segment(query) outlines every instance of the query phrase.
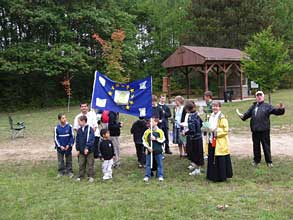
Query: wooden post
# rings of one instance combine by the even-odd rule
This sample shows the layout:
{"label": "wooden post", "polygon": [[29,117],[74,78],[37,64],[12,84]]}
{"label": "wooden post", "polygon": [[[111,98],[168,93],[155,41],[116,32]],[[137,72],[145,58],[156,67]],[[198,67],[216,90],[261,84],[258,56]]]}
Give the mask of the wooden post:
{"label": "wooden post", "polygon": [[170,101],[171,97],[170,90],[170,79],[171,81],[172,70],[170,69],[166,70],[168,71],[167,78],[168,76],[168,82],[167,89],[168,87],[167,92],[168,102],[171,103],[171,99]]}
{"label": "wooden post", "polygon": [[186,90],[187,97],[189,100],[190,96],[190,76],[188,70],[186,73],[185,71],[186,83],[187,85]]}
{"label": "wooden post", "polygon": [[242,87],[243,75],[242,70],[240,70],[240,99],[243,100],[243,87],[242,89],[243,85]]}
{"label": "wooden post", "polygon": [[227,73],[226,64],[224,64],[224,92],[228,91],[227,90]]}
{"label": "wooden post", "polygon": [[207,64],[205,64],[204,75],[205,73],[205,91],[208,91],[209,90],[208,85],[208,71]]}

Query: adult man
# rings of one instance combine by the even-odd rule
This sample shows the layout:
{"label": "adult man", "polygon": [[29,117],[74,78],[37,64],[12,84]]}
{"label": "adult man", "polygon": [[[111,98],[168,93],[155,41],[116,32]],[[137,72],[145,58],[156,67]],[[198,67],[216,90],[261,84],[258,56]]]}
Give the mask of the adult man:
{"label": "adult man", "polygon": [[165,153],[168,154],[172,154],[171,150],[170,152],[169,141],[169,124],[168,120],[171,116],[171,112],[169,107],[166,104],[166,97],[165,95],[161,95],[160,100],[158,106],[162,111],[163,114],[162,115],[161,129],[163,130],[165,138]]}
{"label": "adult man", "polygon": [[93,111],[89,111],[88,106],[89,105],[85,102],[81,102],[83,103],[80,103],[80,108],[81,112],[75,117],[74,121],[74,125],[73,127],[76,132],[80,126],[79,125],[78,121],[80,116],[84,116],[83,115],[87,117],[87,124],[91,127],[92,127],[95,133],[95,145],[94,143],[95,151],[98,147],[98,145],[100,134],[100,132],[98,126],[96,113]]}
{"label": "adult man", "polygon": [[267,165],[271,169],[273,166],[271,157],[270,140],[270,114],[279,115],[283,115],[285,112],[285,106],[281,103],[275,108],[269,104],[264,102],[264,93],[261,91],[257,91],[255,95],[256,97],[256,102],[249,108],[247,112],[243,114],[239,114],[240,118],[244,121],[251,117],[250,123],[250,127],[252,132],[253,147],[254,157],[253,165],[256,166],[260,163],[261,159],[261,155],[260,142],[262,145],[264,154]]}

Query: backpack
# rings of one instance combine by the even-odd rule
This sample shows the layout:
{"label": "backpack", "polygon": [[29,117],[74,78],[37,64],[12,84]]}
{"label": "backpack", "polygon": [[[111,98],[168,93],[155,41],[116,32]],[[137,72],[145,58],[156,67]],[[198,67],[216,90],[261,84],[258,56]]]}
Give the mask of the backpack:
{"label": "backpack", "polygon": [[109,113],[111,111],[106,110],[105,109],[102,113],[101,118],[102,123],[109,123],[109,118],[110,120]]}

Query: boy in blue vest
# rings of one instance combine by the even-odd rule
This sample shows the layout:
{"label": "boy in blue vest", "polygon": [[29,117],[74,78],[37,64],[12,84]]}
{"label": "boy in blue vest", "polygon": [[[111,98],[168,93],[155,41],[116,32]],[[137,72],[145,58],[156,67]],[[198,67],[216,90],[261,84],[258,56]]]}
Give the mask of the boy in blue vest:
{"label": "boy in blue vest", "polygon": [[94,147],[95,138],[94,131],[88,124],[87,126],[87,117],[83,115],[83,116],[79,116],[78,123],[80,127],[77,131],[76,142],[76,148],[78,157],[79,169],[79,175],[77,179],[75,180],[80,181],[82,177],[83,178],[84,178],[86,170],[87,170],[88,180],[90,183],[94,182]]}
{"label": "boy in blue vest", "polygon": [[158,118],[153,118],[152,117],[151,122],[152,129],[150,128],[146,130],[143,136],[143,143],[146,148],[148,152],[146,156],[146,173],[144,179],[145,182],[148,182],[150,177],[151,177],[151,159],[152,159],[151,155],[152,153],[153,159],[157,165],[157,176],[159,181],[163,181],[164,180],[163,173],[163,146],[165,139],[164,133],[162,129],[158,128],[158,124],[159,120]]}
{"label": "boy in blue vest", "polygon": [[[55,128],[54,137],[55,143],[55,147],[57,151],[58,167],[58,177],[64,176],[65,174],[69,176],[71,178],[73,177],[72,164],[72,147],[74,143],[74,136],[72,127],[67,121],[66,115],[62,113],[60,113],[59,115],[58,113],[58,118],[59,122]],[[64,156],[66,161],[65,163],[64,161]]]}

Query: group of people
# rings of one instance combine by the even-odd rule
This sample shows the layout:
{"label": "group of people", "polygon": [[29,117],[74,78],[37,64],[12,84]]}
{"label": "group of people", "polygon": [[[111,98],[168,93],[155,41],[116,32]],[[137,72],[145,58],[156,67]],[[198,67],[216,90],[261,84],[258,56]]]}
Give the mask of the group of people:
{"label": "group of people", "polygon": [[98,122],[96,113],[93,111],[89,111],[87,103],[81,103],[80,108],[81,112],[74,118],[74,126],[72,127],[67,121],[66,115],[63,112],[58,115],[59,124],[55,127],[55,133],[54,137],[55,141],[55,148],[57,149],[58,169],[58,177],[66,175],[72,178],[73,177],[72,164],[72,149],[74,142],[77,151],[79,170],[78,175],[76,180],[79,181],[87,176],[89,182],[94,182],[94,163],[96,158],[103,159],[102,167],[103,175],[103,179],[107,180],[112,178],[112,168],[120,167],[120,131],[123,123],[119,121],[119,113],[108,111],[101,117],[104,117],[103,127],[99,126],[103,122]]}
{"label": "group of people", "polygon": [[[221,111],[221,102],[213,100],[211,91],[207,91],[204,95],[206,106],[204,110],[204,114],[199,114],[196,104],[192,101],[185,101],[182,96],[175,96],[175,106],[173,110],[173,118],[169,106],[165,103],[166,99],[165,95],[161,95],[159,102],[155,95],[152,96],[152,118],[148,119],[141,117],[133,123],[130,131],[133,136],[139,168],[145,168],[145,175],[143,179],[147,183],[152,176],[157,176],[159,181],[164,181],[164,171],[163,166],[164,154],[171,154],[169,139],[169,119],[173,125],[173,143],[178,145],[180,158],[187,158],[191,164],[187,167],[190,170],[189,175],[194,176],[200,175],[206,158],[207,166],[206,175],[207,179],[216,182],[225,181],[233,176],[232,164],[230,156],[229,139],[228,135],[229,131],[229,126],[227,117]],[[78,158],[79,170],[77,181],[79,181],[87,175],[89,183],[94,181],[94,164],[95,158],[99,158],[103,160],[102,167],[104,181],[112,178],[112,168],[120,167],[120,130],[123,125],[119,120],[119,113],[108,111],[102,112],[102,129],[100,130],[95,112],[89,111],[86,102],[80,105],[81,113],[75,117],[73,128],[67,121],[65,114],[58,114],[59,123],[55,128],[55,145],[57,150],[58,166],[58,176],[68,175],[73,178],[72,165],[72,147],[75,141]],[[239,113],[239,117],[244,121],[251,118],[250,124],[252,133],[254,160],[252,165],[257,166],[261,160],[261,154],[260,143],[262,144],[266,162],[268,167],[273,167],[270,149],[270,114],[281,115],[285,113],[285,108],[282,103],[276,107],[264,102],[264,94],[261,90],[255,94],[256,102],[243,114]]]}

